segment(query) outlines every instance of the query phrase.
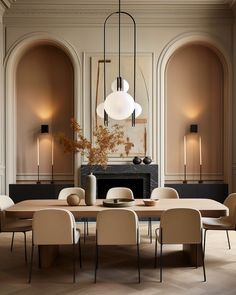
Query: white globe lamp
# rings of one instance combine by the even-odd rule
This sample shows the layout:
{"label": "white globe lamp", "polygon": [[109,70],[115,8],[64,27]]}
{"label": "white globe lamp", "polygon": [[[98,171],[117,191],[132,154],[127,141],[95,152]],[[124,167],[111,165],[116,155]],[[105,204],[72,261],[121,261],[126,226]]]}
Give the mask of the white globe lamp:
{"label": "white globe lamp", "polygon": [[128,118],[133,112],[135,107],[135,103],[133,97],[129,94],[123,91],[115,91],[108,95],[104,103],[104,108],[109,117],[115,120],[123,120]]}
{"label": "white globe lamp", "polygon": [[135,104],[135,119],[136,117],[137,119],[138,115],[139,117],[142,112],[142,108],[140,104],[136,103]]}
{"label": "white globe lamp", "polygon": [[97,107],[96,110],[97,114],[100,118],[104,118],[104,103],[100,103]]}

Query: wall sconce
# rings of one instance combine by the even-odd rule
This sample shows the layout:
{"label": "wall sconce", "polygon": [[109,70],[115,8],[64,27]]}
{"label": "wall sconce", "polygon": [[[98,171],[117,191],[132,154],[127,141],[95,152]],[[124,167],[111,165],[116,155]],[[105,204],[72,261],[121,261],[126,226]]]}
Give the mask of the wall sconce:
{"label": "wall sconce", "polygon": [[[37,140],[37,184],[41,184],[39,172],[40,168],[40,134],[49,134],[49,125],[44,124],[46,125],[41,125],[41,133],[38,135]],[[51,144],[51,183],[54,183],[53,176],[54,157],[54,140],[52,135]]]}
{"label": "wall sconce", "polygon": [[[201,136],[199,135],[199,154],[199,183],[201,183],[203,182],[202,177],[202,145]],[[184,178],[183,183],[187,183],[186,175],[187,161],[187,137],[188,136],[184,135]],[[190,133],[198,133],[198,125],[196,124],[191,124],[190,127]]]}

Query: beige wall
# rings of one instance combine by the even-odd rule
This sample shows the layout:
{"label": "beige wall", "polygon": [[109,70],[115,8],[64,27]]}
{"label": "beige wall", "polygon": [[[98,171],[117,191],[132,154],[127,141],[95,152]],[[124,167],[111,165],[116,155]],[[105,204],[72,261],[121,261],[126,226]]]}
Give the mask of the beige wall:
{"label": "beige wall", "polygon": [[[166,52],[183,40],[187,42],[190,38],[197,41],[205,42],[216,48],[226,60],[226,70],[229,79],[224,99],[228,105],[224,111],[229,113],[223,118],[229,120],[228,126],[224,125],[224,141],[227,136],[230,142],[232,135],[231,123],[232,75],[231,69],[233,49],[233,20],[231,12],[222,6],[222,10],[218,6],[211,10],[210,6],[181,6],[181,8],[159,7],[153,1],[149,1],[149,6],[140,2],[141,6],[129,5],[137,23],[137,49],[139,53],[151,53],[153,57],[153,68],[151,82],[153,91],[149,106],[150,120],[148,139],[149,154],[160,167],[160,180],[163,185],[166,179],[175,181],[182,178],[182,141],[184,130],[188,129],[190,123],[199,123],[199,131],[204,130],[203,139],[203,157],[204,165],[203,169],[207,176],[222,179],[222,159],[214,164],[215,159],[207,156],[211,149],[219,149],[219,155],[222,156],[222,147],[214,146],[215,140],[219,143],[220,138],[208,140],[213,136],[212,130],[215,124],[215,116],[209,117],[203,112],[198,122],[194,122],[186,117],[179,125],[179,129],[175,131],[176,126],[168,126],[167,115],[164,106],[168,106],[168,95],[166,95],[166,75],[161,72]],[[7,149],[5,160],[7,168],[6,177],[6,189],[9,182],[13,181],[16,174],[14,170],[14,141],[15,135],[11,127],[11,109],[14,113],[14,83],[11,84],[11,78],[14,74],[14,67],[10,64],[18,59],[18,53],[26,43],[30,46],[47,38],[67,49],[73,57],[73,64],[76,75],[75,80],[75,116],[82,125],[87,137],[91,135],[91,102],[90,57],[103,52],[103,23],[105,18],[114,7],[110,7],[108,1],[105,10],[100,7],[99,3],[95,4],[98,10],[91,6],[83,8],[79,7],[75,10],[70,9],[65,5],[63,9],[59,7],[49,10],[42,5],[29,6],[28,10],[16,8],[6,14],[4,21],[5,30],[4,39],[4,54],[5,61],[4,68],[6,72],[4,88],[5,95],[2,99],[2,103],[6,109],[6,140],[3,144]],[[128,53],[132,52],[131,45],[130,30],[125,27],[122,31],[122,52]],[[168,139],[164,133],[170,129],[174,130],[175,142],[179,140],[178,151],[169,153],[167,143]],[[210,91],[212,95],[209,101],[210,105],[205,106],[204,98],[199,98],[204,107],[211,108],[220,106],[213,103],[214,91],[221,90],[212,83],[212,89],[208,83],[203,89],[204,93]],[[117,52],[117,27],[111,26],[108,52]],[[224,151],[224,157],[229,154],[229,160],[225,162],[224,179],[227,183],[232,176],[230,147]],[[36,127],[40,126],[41,122],[37,122],[30,136],[36,132]],[[121,159],[120,162],[131,163],[131,159]],[[210,73],[214,78],[214,82],[218,75],[214,73]],[[197,167],[192,167],[192,172],[195,173]],[[33,153],[30,158],[35,161]],[[207,82],[209,76],[205,73]],[[75,167],[80,167],[78,162]],[[213,66],[217,66],[217,60]]]}
{"label": "beige wall", "polygon": [[[183,172],[183,136],[187,134],[187,173],[189,179],[199,180],[199,165],[200,161],[199,146],[199,135],[201,135],[202,143],[202,163],[203,179],[209,180],[213,179],[218,180],[224,180],[223,162],[224,152],[223,146],[224,126],[223,116],[224,112],[223,95],[223,68],[220,60],[213,50],[201,45],[189,45],[179,49],[173,54],[168,63],[166,74],[166,85],[167,89],[166,106],[166,180],[177,179]],[[198,135],[194,134],[189,134],[189,128],[191,124],[198,124]]]}
{"label": "beige wall", "polygon": [[[56,136],[58,132],[62,132],[72,137],[72,132],[70,128],[70,118],[73,117],[73,67],[67,55],[60,49],[54,46],[48,45],[40,45],[28,50],[20,60],[17,70],[16,84],[17,92],[17,180],[25,180],[36,179],[35,175],[37,171],[37,137],[40,136],[40,170],[41,178],[48,179],[51,172],[51,160],[52,156],[51,147],[51,143],[52,135]],[[63,179],[73,179],[73,156],[70,154],[64,154],[62,146],[54,139],[54,170],[56,178]],[[50,135],[39,134],[41,124],[49,124]]]}

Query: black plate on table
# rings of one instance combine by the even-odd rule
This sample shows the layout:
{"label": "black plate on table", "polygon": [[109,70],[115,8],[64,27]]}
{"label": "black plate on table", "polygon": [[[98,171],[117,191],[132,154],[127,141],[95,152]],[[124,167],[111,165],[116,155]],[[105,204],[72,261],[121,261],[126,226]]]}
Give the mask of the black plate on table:
{"label": "black plate on table", "polygon": [[103,206],[108,207],[127,207],[135,205],[135,200],[133,199],[121,198],[117,198],[119,199],[107,199],[103,201]]}

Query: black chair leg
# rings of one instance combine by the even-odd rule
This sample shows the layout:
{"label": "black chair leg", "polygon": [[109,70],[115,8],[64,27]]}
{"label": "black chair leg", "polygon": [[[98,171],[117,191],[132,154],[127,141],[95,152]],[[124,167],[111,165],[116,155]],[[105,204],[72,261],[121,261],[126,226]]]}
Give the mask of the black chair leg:
{"label": "black chair leg", "polygon": [[38,248],[38,267],[41,268],[41,250],[39,245]]}
{"label": "black chair leg", "polygon": [[152,220],[153,219],[149,218],[149,231],[150,239],[150,243],[152,243]]}
{"label": "black chair leg", "polygon": [[77,282],[76,281],[75,279],[76,269],[76,253],[75,248],[75,244],[74,242],[72,246],[73,248],[73,283]]}
{"label": "black chair leg", "polygon": [[202,243],[201,246],[202,258],[203,272],[204,278],[204,282],[206,282],[206,278],[205,265],[205,254],[202,248]]}
{"label": "black chair leg", "polygon": [[204,235],[204,242],[203,253],[205,257],[205,255],[206,241],[206,235],[207,231],[205,228]]}
{"label": "black chair leg", "polygon": [[81,269],[82,267],[82,261],[81,248],[81,243],[79,238],[78,245],[79,255],[80,267]]}
{"label": "black chair leg", "polygon": [[163,248],[162,250],[163,246],[161,242],[160,251],[160,282],[162,282],[162,252]]}
{"label": "black chair leg", "polygon": [[137,242],[137,259],[138,273],[138,282],[140,283],[141,282],[140,271],[140,256],[139,245]]}
{"label": "black chair leg", "polygon": [[28,283],[31,283],[32,274],[33,260],[34,250],[34,246],[32,243],[31,256],[31,260],[30,265],[29,276]]}
{"label": "black chair leg", "polygon": [[228,241],[228,246],[230,250],[231,248],[231,246],[229,236],[228,230],[226,230],[227,239]]}
{"label": "black chair leg", "polygon": [[13,251],[13,247],[14,239],[14,234],[16,233],[12,232],[11,246],[11,253]]}
{"label": "black chair leg", "polygon": [[84,221],[84,244],[86,241],[86,218]]}
{"label": "black chair leg", "polygon": [[94,283],[98,282],[97,281],[97,276],[98,262],[98,249],[99,251],[98,247],[99,247],[96,243],[95,261],[95,270]]}
{"label": "black chair leg", "polygon": [[24,233],[24,243],[25,257],[25,261],[27,264],[27,250],[26,237],[26,232],[22,232]]}
{"label": "black chair leg", "polygon": [[195,247],[196,255],[196,268],[198,268],[198,246],[196,243]]}
{"label": "black chair leg", "polygon": [[87,237],[89,234],[89,228],[88,223],[88,219],[86,219],[87,233]]}
{"label": "black chair leg", "polygon": [[158,267],[157,266],[157,236],[155,239],[155,255],[154,268]]}

